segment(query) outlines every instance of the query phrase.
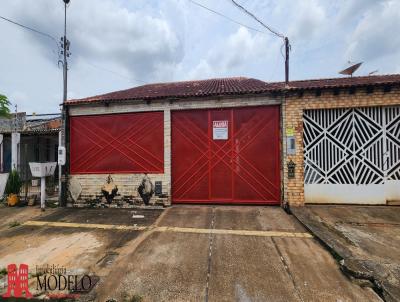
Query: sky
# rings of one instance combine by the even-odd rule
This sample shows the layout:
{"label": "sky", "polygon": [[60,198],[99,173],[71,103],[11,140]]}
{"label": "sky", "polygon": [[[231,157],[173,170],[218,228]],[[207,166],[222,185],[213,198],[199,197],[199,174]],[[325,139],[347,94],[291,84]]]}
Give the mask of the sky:
{"label": "sky", "polygon": [[[238,76],[252,77],[269,82],[284,81],[284,60],[281,53],[283,40],[271,34],[263,27],[232,4],[231,0],[197,0],[195,1],[257,31],[247,28],[202,8],[189,0],[71,0],[67,10],[67,35],[71,45],[70,50],[68,82],[68,99],[80,98],[133,87],[149,83]],[[349,62],[364,62],[355,75],[366,75],[377,70],[376,74],[387,74],[400,73],[400,0],[236,0],[271,27],[289,38],[291,46],[290,59],[290,80],[339,77],[338,71],[350,66]],[[7,95],[12,104],[28,114],[59,112],[59,105],[62,101],[62,69],[58,63],[59,58],[57,44],[54,40],[34,33],[0,19],[0,94]],[[49,34],[58,40],[63,34],[64,8],[62,0],[1,0],[0,5],[0,15]]]}

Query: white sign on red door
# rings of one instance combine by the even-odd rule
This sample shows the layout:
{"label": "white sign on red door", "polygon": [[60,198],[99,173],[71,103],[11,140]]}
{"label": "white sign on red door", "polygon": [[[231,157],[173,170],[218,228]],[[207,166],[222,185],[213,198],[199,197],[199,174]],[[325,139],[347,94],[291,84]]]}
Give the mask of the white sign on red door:
{"label": "white sign on red door", "polygon": [[213,121],[213,140],[227,140],[228,138],[228,121],[226,120],[222,120],[224,121]]}

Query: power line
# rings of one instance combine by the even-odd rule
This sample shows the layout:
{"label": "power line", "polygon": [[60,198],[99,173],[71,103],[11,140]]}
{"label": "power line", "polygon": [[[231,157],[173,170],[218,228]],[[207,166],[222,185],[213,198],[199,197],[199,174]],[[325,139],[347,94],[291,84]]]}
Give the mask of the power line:
{"label": "power line", "polygon": [[[265,24],[252,13],[245,8],[234,0],[230,0],[233,4],[244,12],[255,20],[265,28],[273,34],[278,37],[284,39],[285,53],[284,57],[285,61],[285,82],[287,86],[289,82],[289,55],[291,48],[288,37],[271,28],[271,27]],[[283,56],[281,47],[280,51]]]}
{"label": "power line", "polygon": [[205,6],[193,0],[187,0],[194,4],[217,15],[218,15],[234,23],[246,28],[260,33],[267,34],[269,33],[257,29],[250,26],[244,24],[229,17],[219,12]]}
{"label": "power line", "polygon": [[56,43],[58,49],[58,46],[57,39],[49,34],[43,32],[36,29],[30,27],[17,22],[2,16],[0,16],[0,18],[15,25],[19,26],[23,28],[31,31],[44,36],[51,39]]}
{"label": "power line", "polygon": [[[57,42],[56,38],[49,34],[33,28],[22,24],[2,16],[0,16],[0,18],[6,21],[23,28],[41,35],[51,39],[52,40],[54,40],[56,44],[59,50],[59,46]],[[141,82],[142,83],[147,84],[147,82],[141,80],[128,77],[111,70],[108,69],[91,63],[84,59],[84,62],[93,67],[102,70],[116,75],[130,80],[131,81]]]}
{"label": "power line", "polygon": [[234,0],[231,0],[232,3],[247,14],[248,15],[250,16],[259,23],[265,28],[272,33],[277,36],[283,39],[285,38],[285,36],[277,31],[273,29],[269,26],[265,24],[260,20],[252,13],[245,8]]}

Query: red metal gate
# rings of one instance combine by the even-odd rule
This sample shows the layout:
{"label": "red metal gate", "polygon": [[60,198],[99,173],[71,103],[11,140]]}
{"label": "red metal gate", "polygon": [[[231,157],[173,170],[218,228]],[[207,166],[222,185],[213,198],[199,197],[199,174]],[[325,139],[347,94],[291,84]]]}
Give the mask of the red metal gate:
{"label": "red metal gate", "polygon": [[105,115],[79,116],[71,117],[70,124],[70,138],[71,142],[70,155],[70,169],[72,174],[85,173],[163,173],[164,169],[164,137],[163,112],[144,112],[140,113],[112,114]]}
{"label": "red metal gate", "polygon": [[264,107],[255,107],[203,110],[172,111],[172,200],[176,203],[247,203],[280,204],[280,151],[279,128],[279,106],[266,106]]}

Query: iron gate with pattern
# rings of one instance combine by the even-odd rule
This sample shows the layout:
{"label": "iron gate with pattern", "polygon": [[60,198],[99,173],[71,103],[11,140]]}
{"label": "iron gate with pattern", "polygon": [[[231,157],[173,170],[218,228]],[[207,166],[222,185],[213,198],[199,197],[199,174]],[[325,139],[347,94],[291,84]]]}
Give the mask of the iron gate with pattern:
{"label": "iron gate with pattern", "polygon": [[304,130],[303,134],[304,146],[304,162],[305,202],[312,203],[345,203],[384,204],[388,202],[400,200],[400,106],[395,107],[378,107],[305,110],[303,116]]}
{"label": "iron gate with pattern", "polygon": [[247,204],[251,203],[280,204],[280,173],[279,106],[267,106],[263,107],[253,107],[220,109],[172,111],[172,202],[177,203],[236,203]]}

